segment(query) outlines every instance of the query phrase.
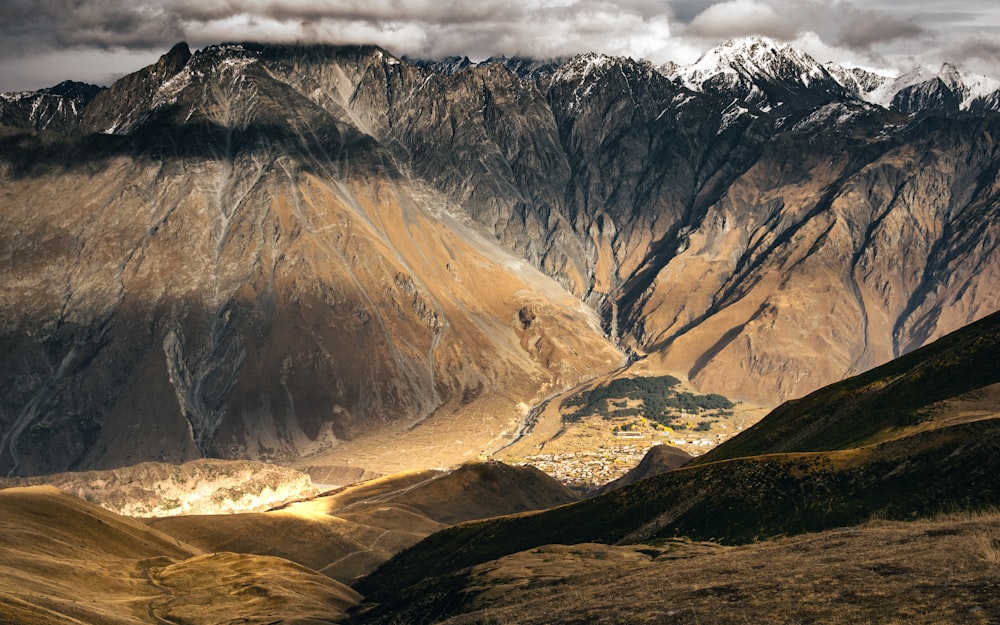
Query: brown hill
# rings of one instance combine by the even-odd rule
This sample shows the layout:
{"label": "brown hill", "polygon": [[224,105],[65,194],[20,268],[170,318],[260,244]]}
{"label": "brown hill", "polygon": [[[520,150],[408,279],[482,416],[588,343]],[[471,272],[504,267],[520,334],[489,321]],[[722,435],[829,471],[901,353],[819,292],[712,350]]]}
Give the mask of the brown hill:
{"label": "brown hill", "polygon": [[332,623],[359,599],[356,593],[341,584],[286,560],[229,553],[206,554],[131,519],[119,516],[50,487],[29,487],[0,490],[0,599],[0,622],[22,625],[46,625],[56,622],[106,623],[110,625],[158,624],[176,622],[208,625],[222,620],[261,623],[280,619],[289,623]]}
{"label": "brown hill", "polygon": [[665,541],[652,546],[616,546],[604,544],[549,545],[517,553],[429,582],[400,598],[388,611],[377,608],[356,614],[349,622],[356,624],[423,622],[424,615],[433,614],[435,623],[454,625],[498,624],[541,625],[648,623],[737,625],[747,623],[842,625],[850,623],[987,624],[1000,617],[998,564],[1000,560],[1000,517],[995,512],[982,515],[959,515],[915,522],[872,522],[856,528],[844,528],[734,547],[681,540]]}
{"label": "brown hill", "polygon": [[529,467],[514,467],[491,462],[467,465],[450,472],[425,471],[394,475],[347,487],[333,494],[289,505],[267,513],[211,516],[182,516],[147,520],[150,526],[207,551],[227,551],[278,556],[294,561],[341,581],[348,582],[370,572],[393,555],[433,533],[456,523],[525,511],[551,508],[575,500],[573,494],[540,471]]}
{"label": "brown hill", "polygon": [[650,448],[638,465],[629,471],[623,476],[600,487],[594,494],[600,494],[635,483],[639,481],[683,466],[689,462],[693,457],[685,451],[670,445],[656,445]]}

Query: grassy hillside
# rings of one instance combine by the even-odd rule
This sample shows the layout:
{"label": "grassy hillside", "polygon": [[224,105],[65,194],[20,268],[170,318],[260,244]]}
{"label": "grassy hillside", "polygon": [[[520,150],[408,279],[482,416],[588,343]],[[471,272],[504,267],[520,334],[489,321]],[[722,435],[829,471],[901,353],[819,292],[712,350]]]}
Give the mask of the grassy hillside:
{"label": "grassy hillside", "polygon": [[493,462],[463,466],[451,472],[417,471],[384,477],[348,487],[330,495],[288,505],[279,510],[255,514],[182,516],[148,520],[151,526],[207,551],[229,551],[282,557],[321,572],[339,581],[349,582],[372,571],[396,553],[415,544],[425,537],[454,523],[530,510],[549,508],[575,500],[573,494],[549,476],[531,467],[514,467]]}
{"label": "grassy hillside", "polygon": [[224,622],[318,624],[333,621],[360,598],[347,586],[284,559],[232,553],[205,554],[133,519],[120,516],[48,486],[0,489],[0,622],[21,625],[50,625],[54,623],[89,623],[107,625],[152,625],[172,622],[196,625]]}
{"label": "grassy hillside", "polygon": [[1000,382],[1000,311],[944,337],[933,343],[865,373],[821,389],[801,399],[786,402],[746,431],[695,460],[699,464],[733,458],[780,452],[838,450],[885,440],[920,429],[936,427],[941,414],[931,408],[936,404]]}
{"label": "grassy hillside", "polygon": [[653,625],[744,625],[748,623],[834,625],[905,623],[909,625],[955,624],[984,625],[1000,618],[1000,516],[995,511],[981,515],[954,515],[908,523],[883,521],[735,547],[676,539],[656,546],[551,545],[525,551],[429,581],[390,612],[380,606],[354,616],[353,623],[407,625],[438,623],[445,625],[614,625],[638,623]]}
{"label": "grassy hillside", "polygon": [[[678,537],[735,544],[859,524],[873,517],[901,520],[923,518],[953,510],[973,510],[1000,505],[1000,484],[995,478],[1000,462],[1000,419],[996,416],[995,385],[1000,379],[995,356],[1000,335],[998,314],[880,369],[822,391],[792,405],[812,406],[812,411],[790,419],[779,415],[751,433],[752,441],[771,441],[737,448],[770,451],[695,465],[650,478],[589,500],[544,512],[459,525],[434,535],[393,559],[357,586],[370,600],[400,605],[400,586],[419,594],[422,581],[548,544],[604,543],[609,544],[656,543]],[[786,438],[800,441],[801,451],[775,453]],[[966,409],[984,395],[986,410]],[[823,409],[824,400],[834,405]]]}

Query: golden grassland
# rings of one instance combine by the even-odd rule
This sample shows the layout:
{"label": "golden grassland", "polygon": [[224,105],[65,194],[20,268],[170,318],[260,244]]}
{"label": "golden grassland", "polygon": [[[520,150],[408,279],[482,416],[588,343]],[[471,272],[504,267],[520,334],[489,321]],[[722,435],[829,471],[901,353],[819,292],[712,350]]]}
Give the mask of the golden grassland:
{"label": "golden grassland", "polygon": [[776,625],[844,625],[991,624],[1000,620],[1000,511],[949,515],[909,522],[874,520],[861,525],[737,546],[673,539],[650,545],[613,546],[604,544],[549,545],[506,556],[421,588],[428,598],[439,592],[454,599],[451,605],[441,601],[419,604],[385,619],[359,614],[354,622],[409,624],[419,622],[446,625],[618,624],[737,625],[764,623]]}
{"label": "golden grassland", "polygon": [[515,468],[496,463],[483,463],[463,466],[449,473],[438,471],[413,471],[380,478],[348,487],[328,495],[292,504],[264,513],[233,515],[183,516],[146,520],[150,526],[206,551],[229,551],[283,557],[346,583],[372,571],[395,554],[435,532],[455,523],[522,511],[544,509],[571,501],[573,494],[540,472],[530,468]]}
{"label": "golden grassland", "polygon": [[27,487],[0,490],[0,622],[21,625],[50,625],[54,623],[85,623],[89,625],[128,625],[178,623],[205,625],[223,622],[311,624],[335,622],[360,596],[347,586],[300,565],[279,558],[233,553],[206,553],[133,520],[115,514],[49,487]]}

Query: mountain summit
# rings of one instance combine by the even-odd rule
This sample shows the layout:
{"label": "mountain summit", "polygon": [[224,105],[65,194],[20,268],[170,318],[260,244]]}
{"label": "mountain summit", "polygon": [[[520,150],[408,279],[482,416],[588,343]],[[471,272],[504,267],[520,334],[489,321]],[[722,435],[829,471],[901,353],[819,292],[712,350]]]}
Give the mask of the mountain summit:
{"label": "mountain summit", "polygon": [[756,36],[749,38],[730,40],[706,53],[692,65],[678,68],[667,75],[693,91],[737,97],[746,103],[767,110],[779,106],[789,106],[797,108],[809,108],[836,100],[845,98],[849,95],[824,66],[805,53],[789,45],[779,44],[769,38]]}

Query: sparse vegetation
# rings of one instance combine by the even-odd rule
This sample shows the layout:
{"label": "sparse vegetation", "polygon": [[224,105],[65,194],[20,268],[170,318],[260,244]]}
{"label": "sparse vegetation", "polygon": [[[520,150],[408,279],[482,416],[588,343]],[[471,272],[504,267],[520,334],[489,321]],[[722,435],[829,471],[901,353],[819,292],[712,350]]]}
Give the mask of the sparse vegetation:
{"label": "sparse vegetation", "polygon": [[[665,540],[654,546],[552,545],[526,551],[439,579],[427,580],[409,605],[396,612],[377,609],[350,622],[360,624],[393,623],[401,625],[431,622],[452,625],[546,625],[639,623],[689,625],[745,625],[749,623],[836,625],[867,623],[906,623],[910,625],[991,624],[1000,616],[1000,571],[981,557],[983,536],[995,535],[1000,518],[995,512],[906,522],[875,521],[863,525],[733,547],[679,539]],[[445,605],[444,597],[463,597],[462,605]],[[435,614],[431,621],[421,620],[421,614]]]}
{"label": "sparse vegetation", "polygon": [[492,520],[452,527],[428,538],[413,550],[404,552],[365,581],[365,594],[378,588],[379,584],[410,584],[429,575],[442,574],[547,544],[606,543],[642,543],[680,536],[736,544],[854,525],[867,521],[877,511],[887,520],[927,518],[948,509],[965,510],[1000,504],[1000,483],[995,478],[995,457],[1000,434],[1000,420],[986,420],[943,428],[877,446],[847,451],[760,456],[687,467],[656,476],[595,498],[535,515]]}

